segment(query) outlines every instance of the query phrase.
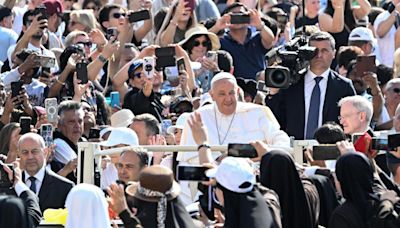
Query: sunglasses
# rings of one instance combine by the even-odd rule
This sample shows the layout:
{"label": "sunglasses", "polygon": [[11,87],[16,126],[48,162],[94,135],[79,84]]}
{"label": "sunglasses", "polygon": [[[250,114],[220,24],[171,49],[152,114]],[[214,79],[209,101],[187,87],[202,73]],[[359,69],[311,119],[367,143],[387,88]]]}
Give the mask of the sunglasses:
{"label": "sunglasses", "polygon": [[126,13],[114,13],[113,16],[114,18],[119,19],[121,16],[125,17],[126,15]]}
{"label": "sunglasses", "polygon": [[200,42],[197,40],[195,40],[193,44],[195,48],[196,47],[200,45],[200,43],[203,47],[207,47],[211,46],[211,41],[206,41]]}
{"label": "sunglasses", "polygon": [[131,74],[131,78],[130,76],[131,79],[138,78],[140,79],[141,77],[141,72],[139,72]]}
{"label": "sunglasses", "polygon": [[400,94],[400,88],[393,88],[392,92],[393,91],[395,93]]}
{"label": "sunglasses", "polygon": [[92,47],[92,42],[88,41],[85,42],[81,41],[76,43],[78,46],[80,44],[90,48]]}

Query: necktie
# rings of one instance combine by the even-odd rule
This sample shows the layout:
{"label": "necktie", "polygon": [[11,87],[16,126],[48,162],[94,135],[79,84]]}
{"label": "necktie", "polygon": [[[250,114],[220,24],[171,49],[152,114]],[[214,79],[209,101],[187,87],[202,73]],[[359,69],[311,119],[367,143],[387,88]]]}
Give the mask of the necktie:
{"label": "necktie", "polygon": [[27,179],[29,179],[31,183],[30,188],[30,190],[34,192],[35,194],[37,190],[36,189],[36,182],[35,184],[36,178],[33,176],[31,176]]}
{"label": "necktie", "polygon": [[310,101],[307,124],[306,135],[306,139],[313,139],[314,133],[318,126],[320,103],[320,96],[321,92],[320,90],[319,83],[322,79],[322,77],[316,77],[314,79],[316,83],[313,89]]}

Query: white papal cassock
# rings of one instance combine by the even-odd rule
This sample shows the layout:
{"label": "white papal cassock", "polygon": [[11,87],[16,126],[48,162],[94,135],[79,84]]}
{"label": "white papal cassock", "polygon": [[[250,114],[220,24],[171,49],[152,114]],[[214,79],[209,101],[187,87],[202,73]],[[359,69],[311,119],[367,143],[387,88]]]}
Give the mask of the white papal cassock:
{"label": "white papal cassock", "polygon": [[[290,140],[287,134],[281,130],[278,122],[272,112],[268,107],[250,103],[238,102],[235,114],[233,114],[228,116],[220,113],[215,102],[212,104],[201,107],[198,111],[201,115],[202,121],[206,128],[210,145],[226,145],[229,143],[248,143],[257,140],[261,140],[270,145],[276,146],[289,147],[290,145]],[[199,164],[198,156],[198,152],[179,152],[177,159],[181,164]],[[182,132],[181,145],[196,145],[190,128],[187,121]],[[193,199],[193,194],[186,195],[187,193],[187,183],[181,181],[182,191],[182,197],[185,203],[186,204]],[[214,159],[220,155],[219,153],[213,153],[213,157]],[[190,200],[186,197],[190,197]]]}

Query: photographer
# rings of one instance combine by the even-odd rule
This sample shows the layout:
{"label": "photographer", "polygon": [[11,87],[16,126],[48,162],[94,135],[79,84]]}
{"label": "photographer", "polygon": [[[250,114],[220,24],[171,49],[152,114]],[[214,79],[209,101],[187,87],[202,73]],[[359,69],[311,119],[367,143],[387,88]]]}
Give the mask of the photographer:
{"label": "photographer", "polygon": [[12,196],[8,195],[1,195],[1,194],[5,192],[0,192],[0,222],[0,227],[29,228],[37,227],[41,220],[42,214],[39,205],[39,201],[36,195],[23,183],[22,178],[22,173],[19,167],[19,163],[14,161],[13,166],[13,171],[9,167],[1,162],[0,161],[1,168],[0,166],[1,172],[5,172],[8,177],[10,182],[17,197]]}
{"label": "photographer", "polygon": [[[216,23],[209,31],[216,34],[221,30],[229,28],[229,31],[220,39],[221,49],[229,52],[232,56],[234,60],[234,73],[235,77],[241,77],[247,79],[255,79],[257,72],[265,68],[265,55],[269,49],[273,46],[275,37],[271,29],[267,27],[261,19],[260,13],[256,10],[248,10],[242,3],[234,3],[225,9],[224,14],[221,18],[218,19]],[[243,21],[239,24],[232,24],[232,14],[240,14],[238,19]],[[244,22],[249,16],[249,22]],[[254,28],[258,30],[257,32],[253,32]]]}
{"label": "photographer", "polygon": [[312,139],[316,129],[323,124],[329,121],[333,121],[338,122],[339,110],[336,103],[343,97],[355,95],[354,88],[350,80],[339,75],[330,68],[332,62],[335,57],[335,41],[329,33],[325,32],[319,32],[313,34],[309,39],[309,45],[317,48],[317,53],[310,62],[310,67],[304,77],[301,77],[299,81],[288,88],[279,90],[276,94],[269,94],[266,103],[271,109],[277,118],[282,129],[288,133],[288,135],[293,136],[297,139]]}

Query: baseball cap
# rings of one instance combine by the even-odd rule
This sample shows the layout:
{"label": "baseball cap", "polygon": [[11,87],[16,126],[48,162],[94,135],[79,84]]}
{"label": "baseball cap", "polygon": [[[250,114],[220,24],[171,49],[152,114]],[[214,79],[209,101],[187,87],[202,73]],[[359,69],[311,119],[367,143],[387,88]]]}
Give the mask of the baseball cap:
{"label": "baseball cap", "polygon": [[124,127],[117,127],[119,128],[115,128],[111,129],[111,132],[108,138],[108,140],[101,142],[100,145],[109,147],[111,146],[115,146],[120,144],[124,144],[132,146],[135,145],[139,145],[139,143],[137,135],[132,129]]}
{"label": "baseball cap", "polygon": [[133,61],[130,66],[128,70],[128,76],[131,77],[131,76],[134,72],[134,71],[140,67],[144,66],[143,65],[143,61],[142,59],[138,59],[138,60]]}
{"label": "baseball cap", "polygon": [[256,179],[252,168],[248,162],[246,158],[227,157],[223,159],[219,166],[216,168],[211,169],[206,172],[206,176],[211,178],[215,178],[217,182],[225,188],[231,191],[238,193],[246,193],[252,190],[256,182]]}
{"label": "baseball cap", "polygon": [[122,109],[112,114],[112,116],[110,118],[112,128],[113,127],[127,127],[132,123],[133,119],[135,116],[130,109]]}
{"label": "baseball cap", "polygon": [[349,41],[366,41],[373,42],[374,38],[373,37],[372,31],[370,29],[363,27],[357,27],[352,30],[349,36]]}
{"label": "baseball cap", "polygon": [[43,3],[46,8],[47,14],[51,16],[51,15],[56,14],[62,14],[63,12],[63,7],[60,1],[58,0],[46,0],[48,1],[44,1]]}
{"label": "baseball cap", "polygon": [[178,118],[175,125],[168,127],[167,132],[169,134],[173,134],[175,129],[183,129],[186,122],[191,113],[185,112],[186,113],[182,113]]}

